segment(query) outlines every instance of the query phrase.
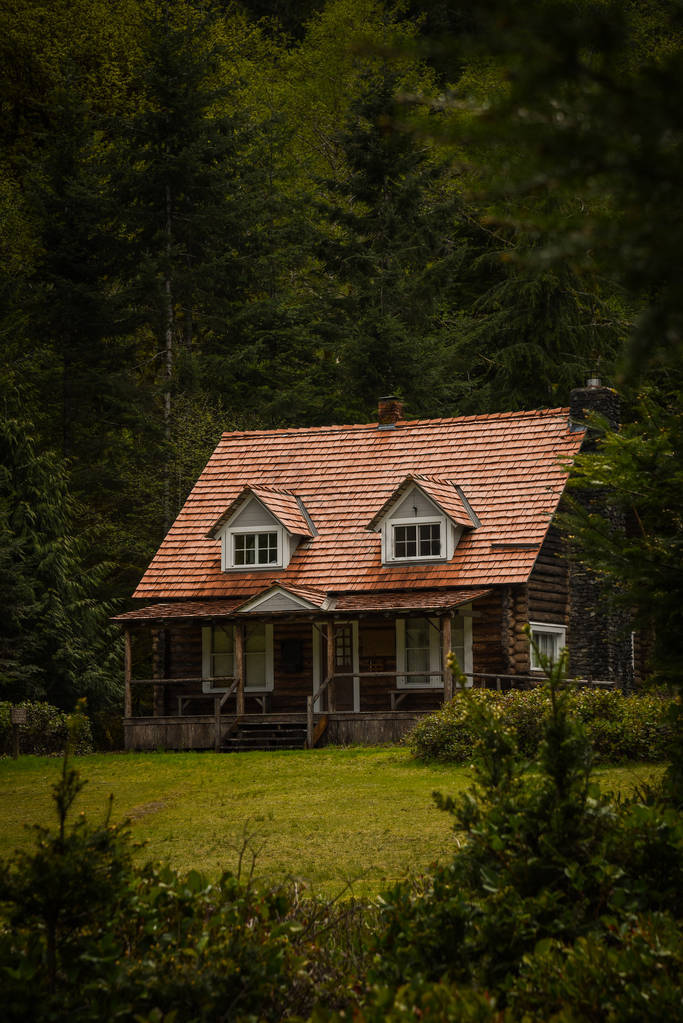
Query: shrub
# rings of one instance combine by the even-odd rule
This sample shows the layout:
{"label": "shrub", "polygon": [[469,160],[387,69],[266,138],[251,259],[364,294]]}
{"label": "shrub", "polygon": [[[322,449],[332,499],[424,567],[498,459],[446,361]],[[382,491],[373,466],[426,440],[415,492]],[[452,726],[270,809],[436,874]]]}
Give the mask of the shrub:
{"label": "shrub", "polygon": [[[101,824],[90,825],[82,814],[70,825],[72,805],[84,783],[68,764],[70,747],[67,743],[60,780],[52,787],[58,817],[56,830],[36,827],[36,849],[16,854],[10,863],[0,863],[0,974],[3,978],[3,1021],[92,1021],[120,1019],[196,1021],[276,1019],[309,1013],[317,997],[334,1009],[349,1005],[352,971],[357,975],[366,944],[362,910],[355,903],[349,907],[295,898],[294,888],[259,889],[227,872],[215,883],[194,870],[183,875],[162,864],[133,865],[131,837],[126,824],[111,825],[109,812]],[[75,714],[68,731],[72,740],[79,730]]]}
{"label": "shrub", "polygon": [[[451,862],[437,867],[421,885],[400,883],[382,897],[382,926],[377,931],[366,1018],[374,1021],[380,996],[394,1020],[416,1018],[408,999],[428,996],[431,1004],[443,1004],[443,1018],[460,1018],[451,993],[454,984],[463,998],[462,1019],[486,1019],[491,1006],[464,998],[468,991],[492,997],[497,1018],[569,1021],[584,1019],[663,1019],[680,1015],[678,987],[682,957],[683,875],[683,821],[675,806],[661,802],[662,794],[651,793],[648,801],[617,802],[599,792],[590,777],[592,757],[587,726],[580,720],[611,722],[624,706],[610,694],[577,695],[562,682],[562,663],[553,672],[543,694],[533,693],[525,706],[537,701],[548,709],[541,715],[542,738],[531,762],[521,753],[504,698],[484,698],[467,691],[459,699],[470,707],[464,723],[475,734],[474,761],[475,788],[454,800],[437,796],[437,803],[452,813],[460,847]],[[652,1004],[646,1004],[651,985]]]}
{"label": "shrub", "polygon": [[[24,701],[17,706],[25,708],[27,712],[27,724],[20,726],[20,749],[22,753],[41,755],[61,754],[64,750],[69,734],[70,721],[74,724],[71,737],[72,752],[81,755],[93,752],[93,744],[90,720],[82,714],[70,715],[45,702]],[[10,721],[10,702],[0,702],[0,754],[11,755],[13,750],[13,733]]]}
{"label": "shrub", "polygon": [[[436,712],[423,718],[405,739],[413,754],[419,757],[460,764],[471,762],[477,738],[478,718],[474,708],[484,705],[495,710],[503,725],[513,732],[520,755],[529,758],[536,756],[542,739],[543,721],[549,710],[549,694],[544,686],[531,690],[513,690],[503,693],[486,690],[457,691],[452,701]],[[582,724],[592,747],[594,762],[661,761],[668,757],[673,735],[670,714],[673,700],[662,691],[624,696],[621,692],[582,688],[571,689],[568,698],[569,712]]]}

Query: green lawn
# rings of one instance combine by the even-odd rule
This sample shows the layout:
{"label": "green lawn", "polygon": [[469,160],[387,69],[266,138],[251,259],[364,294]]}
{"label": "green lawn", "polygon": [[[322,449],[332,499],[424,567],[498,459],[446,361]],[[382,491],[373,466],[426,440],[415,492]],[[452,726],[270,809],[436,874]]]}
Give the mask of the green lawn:
{"label": "green lawn", "polygon": [[[448,855],[455,842],[450,816],[437,810],[430,795],[435,789],[452,794],[466,787],[472,773],[466,768],[419,764],[400,748],[330,748],[309,752],[224,754],[196,753],[95,755],[74,760],[87,784],[76,805],[91,819],[103,814],[109,794],[114,793],[114,818],[131,817],[134,839],[148,843],[138,854],[139,859],[164,859],[180,870],[195,868],[213,874],[236,868],[238,852],[246,835],[253,835],[250,846],[258,849],[255,874],[275,880],[285,877],[302,878],[316,890],[333,895],[350,882],[357,894],[370,894],[408,872],[423,872],[433,860]],[[24,757],[17,761],[0,760],[0,857],[8,857],[15,848],[29,846],[32,840],[26,824],[54,822],[51,788],[62,765],[58,758]],[[600,771],[604,787],[626,792],[651,777],[657,768],[641,766]]]}

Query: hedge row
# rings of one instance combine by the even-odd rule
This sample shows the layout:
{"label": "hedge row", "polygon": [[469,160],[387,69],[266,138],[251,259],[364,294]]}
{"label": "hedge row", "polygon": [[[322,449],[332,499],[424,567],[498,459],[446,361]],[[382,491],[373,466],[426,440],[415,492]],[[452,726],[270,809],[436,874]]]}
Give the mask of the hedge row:
{"label": "hedge row", "polygon": [[[73,718],[72,735],[72,751],[77,754],[85,754],[93,752],[93,738],[89,719],[82,715],[70,715],[46,702],[35,702],[25,701],[17,705],[27,710],[27,724],[20,726],[20,753],[26,754],[49,755],[63,753],[69,731],[69,723]],[[0,755],[11,755],[13,751],[13,729],[10,719],[10,708],[14,705],[8,702],[0,702]]]}
{"label": "hedge row", "polygon": [[[473,709],[484,703],[499,716],[502,725],[512,733],[522,756],[531,757],[538,752],[549,707],[549,695],[545,686],[529,691],[513,690],[502,693],[480,689],[457,693],[452,701],[436,712],[422,719],[406,738],[406,743],[417,757],[459,764],[468,763],[473,757],[478,723]],[[582,688],[569,693],[571,714],[583,724],[593,748],[594,763],[615,763],[634,761],[659,761],[667,759],[673,731],[668,721],[672,698],[660,691],[624,696],[621,692]]]}

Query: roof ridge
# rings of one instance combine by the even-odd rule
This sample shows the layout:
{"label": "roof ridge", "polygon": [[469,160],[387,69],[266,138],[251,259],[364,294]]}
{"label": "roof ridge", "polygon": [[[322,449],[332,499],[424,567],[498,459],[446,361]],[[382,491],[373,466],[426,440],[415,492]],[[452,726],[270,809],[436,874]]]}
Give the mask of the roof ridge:
{"label": "roof ridge", "polygon": [[[546,408],[500,412],[493,412],[456,416],[425,419],[399,420],[394,426],[411,427],[427,427],[431,425],[442,425],[452,423],[477,422],[499,419],[526,418],[569,415],[569,406],[559,406],[552,408]],[[366,430],[375,432],[379,431],[377,421],[368,423],[344,424],[334,424],[300,427],[263,428],[254,430],[223,431],[221,437],[229,436],[233,437],[280,436],[291,434],[312,433],[328,433]],[[381,431],[384,436],[392,431]]]}

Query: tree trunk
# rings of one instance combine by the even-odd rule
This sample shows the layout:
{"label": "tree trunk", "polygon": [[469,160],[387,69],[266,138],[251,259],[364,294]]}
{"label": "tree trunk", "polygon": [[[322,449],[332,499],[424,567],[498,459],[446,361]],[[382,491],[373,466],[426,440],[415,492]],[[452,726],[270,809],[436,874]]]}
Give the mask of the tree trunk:
{"label": "tree trunk", "polygon": [[171,261],[172,221],[171,188],[167,183],[166,188],[166,255],[167,259],[164,284],[165,294],[165,357],[164,380],[164,437],[166,445],[164,488],[164,535],[168,532],[172,521],[171,512],[170,450],[171,438],[171,420],[172,410],[171,387],[174,359],[173,341],[174,337],[173,302],[170,265]]}

